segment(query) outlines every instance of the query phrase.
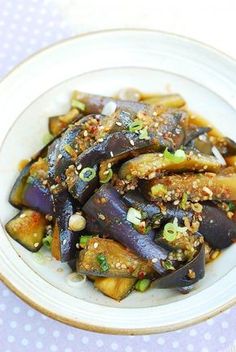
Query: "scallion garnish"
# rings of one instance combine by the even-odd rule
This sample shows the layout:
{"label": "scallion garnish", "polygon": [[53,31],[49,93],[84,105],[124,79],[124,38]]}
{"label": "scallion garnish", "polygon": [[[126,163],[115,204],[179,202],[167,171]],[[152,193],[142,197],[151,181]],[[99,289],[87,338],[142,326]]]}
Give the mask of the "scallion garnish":
{"label": "scallion garnish", "polygon": [[108,169],[107,171],[109,172],[104,176],[106,177],[102,178],[100,182],[102,183],[106,183],[110,181],[113,175],[113,173],[112,169]]}
{"label": "scallion garnish", "polygon": [[49,249],[51,249],[52,240],[52,236],[50,235],[46,236],[45,239],[44,237],[42,241],[44,246]]}
{"label": "scallion garnish", "polygon": [[177,230],[176,226],[172,223],[168,223],[164,226],[163,237],[169,242],[171,242],[175,240],[177,235]]}
{"label": "scallion garnish", "polygon": [[228,204],[228,211],[233,212],[236,210],[236,207],[234,203],[230,201],[231,202],[226,203]]}
{"label": "scallion garnish", "polygon": [[85,111],[85,106],[86,108],[85,104],[80,101],[76,99],[72,99],[71,102],[71,106],[74,108],[78,108],[80,110]]}
{"label": "scallion garnish", "polygon": [[142,220],[142,215],[140,211],[136,209],[131,207],[131,209],[130,207],[127,213],[127,220],[133,224],[136,225],[140,225],[140,224]]}
{"label": "scallion garnish", "polygon": [[150,138],[150,136],[148,134],[147,125],[146,127],[140,130],[139,135],[139,139],[142,140],[149,140]]}
{"label": "scallion garnish", "polygon": [[186,192],[184,192],[180,203],[180,209],[181,207],[184,211],[186,209],[187,199],[188,201],[188,196]]}
{"label": "scallion garnish", "polygon": [[157,184],[151,187],[151,195],[154,197],[160,197],[166,195],[167,191],[167,187],[165,185],[161,184]]}
{"label": "scallion garnish", "polygon": [[79,177],[82,181],[87,182],[91,181],[96,175],[96,171],[93,168],[87,167],[83,169],[82,169],[79,175]]}
{"label": "scallion garnish", "polygon": [[100,267],[100,269],[103,273],[104,272],[108,271],[110,267],[104,254],[98,254],[96,258],[98,263]]}
{"label": "scallion garnish", "polygon": [[162,266],[167,270],[175,270],[175,268],[170,260],[167,259],[167,260],[162,261]]}
{"label": "scallion garnish", "polygon": [[135,132],[141,130],[143,126],[143,122],[137,119],[135,119],[129,126],[129,131],[131,132]]}
{"label": "scallion garnish", "polygon": [[174,163],[180,163],[186,160],[186,153],[181,149],[176,150],[174,154],[168,151],[168,148],[166,148],[163,155],[165,159]]}
{"label": "scallion garnish", "polygon": [[135,289],[140,292],[144,292],[145,291],[150,287],[151,281],[152,280],[146,279],[141,279],[143,280],[138,280],[135,285]]}
{"label": "scallion garnish", "polygon": [[175,240],[178,233],[184,233],[188,230],[187,229],[186,227],[181,227],[178,225],[178,221],[175,217],[173,223],[168,223],[164,226],[163,235],[164,239],[165,239],[169,242],[171,242]]}
{"label": "scallion garnish", "polygon": [[89,235],[84,235],[80,237],[80,243],[79,241],[80,247],[85,248],[87,244],[87,242],[93,237]]}

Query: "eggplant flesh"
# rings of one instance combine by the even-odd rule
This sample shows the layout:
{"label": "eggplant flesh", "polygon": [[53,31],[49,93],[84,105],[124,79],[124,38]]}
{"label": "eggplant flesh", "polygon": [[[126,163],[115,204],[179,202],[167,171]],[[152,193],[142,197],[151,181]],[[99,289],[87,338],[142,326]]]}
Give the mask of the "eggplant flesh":
{"label": "eggplant flesh", "polygon": [[46,233],[46,228],[47,222],[44,215],[40,214],[40,213],[30,209],[24,209],[6,224],[6,230],[11,237],[22,245],[27,249],[32,252],[37,252],[41,247],[43,243],[42,242],[43,238]]}
{"label": "eggplant flesh", "polygon": [[206,155],[200,155],[196,153],[186,154],[186,158],[184,161],[177,163],[167,159],[162,154],[158,153],[146,153],[148,154],[143,154],[125,162],[120,168],[119,173],[120,178],[130,180],[134,178],[147,179],[155,178],[159,173],[164,172],[170,172],[193,171],[197,171],[201,172],[205,170],[212,172],[219,172],[221,165],[215,157]]}
{"label": "eggplant flesh", "polygon": [[[96,222],[96,227],[100,226],[100,234],[108,235],[128,248],[141,257],[148,260],[152,260],[154,270],[155,270],[160,274],[164,274],[166,270],[162,265],[161,261],[166,259],[168,254],[167,250],[155,244],[153,240],[155,235],[156,234],[152,231],[145,235],[141,234],[134,229],[132,225],[127,219],[127,208],[121,199],[118,193],[110,184],[106,184],[99,188],[99,189],[87,202],[83,207],[83,210],[89,220],[91,216]],[[87,229],[92,233],[94,228],[93,223],[89,221],[87,224]]]}
{"label": "eggplant flesh", "polygon": [[[205,273],[205,256],[204,243],[199,248],[199,250],[195,257],[190,261],[185,264],[178,269],[160,278],[156,282],[157,288],[177,288],[190,286],[203,278]],[[194,276],[189,276],[192,274]]]}
{"label": "eggplant flesh", "polygon": [[[147,277],[151,278],[156,277],[156,274],[152,267],[151,263],[147,261],[142,259],[120,244],[115,241],[114,240],[96,237],[92,237],[88,242],[84,250],[80,251],[79,256],[76,263],[77,271],[83,274],[95,276],[108,277],[129,277],[142,278]],[[107,266],[107,270],[102,270],[97,260],[97,255],[102,254],[106,259]]]}
{"label": "eggplant flesh", "polygon": [[128,295],[132,290],[137,280],[138,279],[132,278],[121,278],[117,277],[114,278],[110,277],[108,278],[102,277],[95,279],[94,286],[105,295],[118,301],[120,301],[126,297],[128,296]]}
{"label": "eggplant flesh", "polygon": [[141,188],[146,198],[155,201],[162,199],[163,201],[167,201],[181,200],[184,194],[186,194],[188,199],[195,202],[196,201],[219,200],[219,201],[236,200],[236,173],[226,175],[210,173],[199,174],[189,173],[184,173],[180,175],[175,174],[152,179],[153,180],[141,182]]}

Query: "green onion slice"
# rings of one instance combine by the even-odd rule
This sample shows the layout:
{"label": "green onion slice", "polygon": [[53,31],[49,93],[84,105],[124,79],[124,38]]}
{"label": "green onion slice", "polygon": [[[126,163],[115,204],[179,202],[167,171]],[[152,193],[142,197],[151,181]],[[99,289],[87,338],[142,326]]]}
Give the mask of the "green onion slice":
{"label": "green onion slice", "polygon": [[131,132],[135,132],[141,130],[143,126],[143,122],[137,119],[135,119],[129,126],[129,131]]}
{"label": "green onion slice", "polygon": [[45,239],[44,237],[42,241],[44,246],[49,249],[51,249],[52,240],[52,236],[50,235],[46,236]]}
{"label": "green onion slice", "polygon": [[106,176],[99,181],[102,183],[106,183],[110,181],[113,175],[113,173],[112,169],[108,169],[107,171],[108,171],[107,175],[104,175]]}
{"label": "green onion slice", "polygon": [[167,187],[165,185],[161,184],[157,184],[151,187],[151,195],[154,197],[159,197],[163,196],[167,194]]}
{"label": "green onion slice", "polygon": [[103,273],[104,272],[108,271],[110,267],[104,254],[98,254],[96,258],[98,263],[100,267],[100,269]]}
{"label": "green onion slice", "polygon": [[168,151],[168,148],[166,148],[164,152],[164,157],[165,159],[174,163],[181,163],[186,160],[187,157],[185,151],[181,149],[176,150],[174,154]]}
{"label": "green onion slice", "polygon": [[132,207],[130,207],[127,213],[127,220],[133,224],[136,225],[140,225],[140,224],[142,220],[142,215],[140,211]]}
{"label": "green onion slice", "polygon": [[175,268],[170,260],[167,259],[167,260],[162,261],[162,266],[167,270],[175,270]]}
{"label": "green onion slice", "polygon": [[82,181],[87,182],[91,181],[96,175],[96,171],[92,168],[87,167],[83,169],[82,169],[79,175],[79,177]]}
{"label": "green onion slice", "polygon": [[147,125],[146,127],[140,130],[139,135],[139,139],[142,140],[149,140],[150,138],[150,136],[148,134]]}
{"label": "green onion slice", "polygon": [[167,223],[164,227],[163,236],[168,242],[171,242],[175,240],[177,235],[177,229],[175,224],[171,223]]}
{"label": "green onion slice", "polygon": [[147,279],[141,279],[143,280],[138,280],[135,285],[135,289],[140,292],[144,292],[145,291],[149,288],[151,284],[151,280]]}
{"label": "green onion slice", "polygon": [[180,203],[180,209],[181,207],[184,211],[186,209],[187,199],[188,201],[188,196],[186,192],[184,192]]}
{"label": "green onion slice", "polygon": [[85,111],[85,106],[86,108],[85,104],[80,101],[76,99],[72,99],[71,102],[71,106],[74,108],[78,108],[80,110]]}
{"label": "green onion slice", "polygon": [[80,243],[79,241],[80,247],[85,248],[87,244],[87,242],[93,237],[89,235],[84,235],[80,237]]}

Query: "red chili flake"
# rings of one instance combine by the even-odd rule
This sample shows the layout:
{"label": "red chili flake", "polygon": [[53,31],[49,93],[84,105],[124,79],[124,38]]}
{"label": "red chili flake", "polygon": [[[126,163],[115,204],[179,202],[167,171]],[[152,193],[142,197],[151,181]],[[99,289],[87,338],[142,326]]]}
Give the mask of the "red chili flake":
{"label": "red chili flake", "polygon": [[143,279],[145,277],[146,273],[144,271],[140,271],[138,274],[138,278],[141,279]]}

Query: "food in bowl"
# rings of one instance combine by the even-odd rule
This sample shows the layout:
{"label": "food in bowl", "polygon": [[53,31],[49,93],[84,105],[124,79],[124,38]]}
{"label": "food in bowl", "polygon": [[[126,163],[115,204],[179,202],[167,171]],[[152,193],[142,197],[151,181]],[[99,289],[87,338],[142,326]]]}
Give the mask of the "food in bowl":
{"label": "food in bowl", "polygon": [[160,288],[172,288],[184,293],[189,292],[195,283],[204,277],[206,263],[216,258],[222,250],[230,246],[236,239],[235,207],[236,195],[236,143],[218,132],[214,127],[188,110],[186,103],[179,94],[159,95],[144,95],[134,89],[124,89],[114,98],[78,92],[73,93],[69,113],[49,118],[50,141],[24,165],[11,191],[9,202],[21,211],[5,225],[8,234],[31,252],[38,252],[42,246],[46,246],[56,260],[69,263],[81,275],[86,275],[98,290],[119,302],[134,289],[144,293],[150,286]]}

